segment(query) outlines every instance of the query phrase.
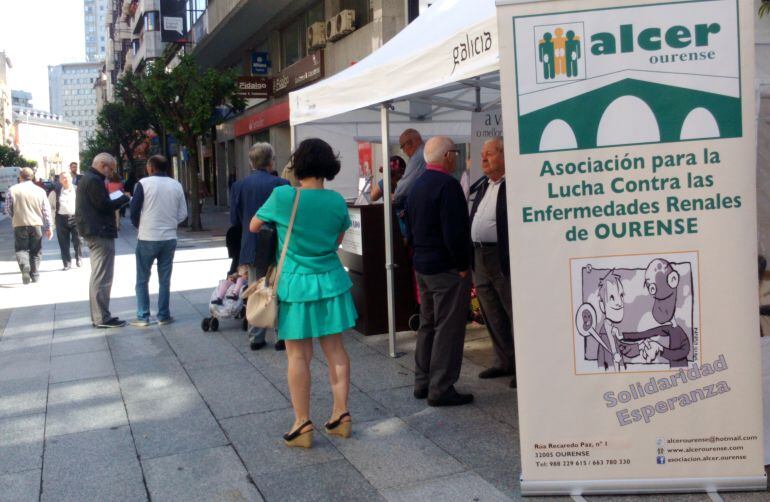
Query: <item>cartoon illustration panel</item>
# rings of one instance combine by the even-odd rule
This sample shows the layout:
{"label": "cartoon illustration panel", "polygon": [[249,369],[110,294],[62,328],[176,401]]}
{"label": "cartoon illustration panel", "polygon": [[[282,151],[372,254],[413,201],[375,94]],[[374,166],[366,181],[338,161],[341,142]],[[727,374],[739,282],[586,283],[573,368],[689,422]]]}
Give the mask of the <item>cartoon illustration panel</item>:
{"label": "cartoon illustration panel", "polygon": [[575,370],[577,374],[605,374],[630,371],[639,372],[688,368],[700,358],[700,342],[698,280],[698,257],[696,252],[649,255],[615,256],[573,259],[571,263],[572,311],[574,322],[573,337],[575,357]]}

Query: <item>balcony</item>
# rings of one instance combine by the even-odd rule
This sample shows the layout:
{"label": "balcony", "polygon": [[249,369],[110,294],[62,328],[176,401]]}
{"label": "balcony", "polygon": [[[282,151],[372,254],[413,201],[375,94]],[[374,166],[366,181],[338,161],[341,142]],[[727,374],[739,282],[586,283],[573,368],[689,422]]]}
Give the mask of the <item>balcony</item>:
{"label": "balcony", "polygon": [[[161,57],[163,53],[164,45],[161,39],[161,31],[153,31],[151,32],[144,32],[140,40],[139,47],[135,54],[132,54],[131,67],[132,71],[136,72],[143,63],[147,60],[152,60]],[[127,59],[127,67],[128,65],[128,57]]]}

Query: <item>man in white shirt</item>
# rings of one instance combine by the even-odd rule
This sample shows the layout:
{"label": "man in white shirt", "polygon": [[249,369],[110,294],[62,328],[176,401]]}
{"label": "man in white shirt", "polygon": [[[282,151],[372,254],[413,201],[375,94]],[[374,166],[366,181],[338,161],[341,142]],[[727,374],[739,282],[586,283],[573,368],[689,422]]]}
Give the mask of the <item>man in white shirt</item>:
{"label": "man in white shirt", "polygon": [[64,270],[70,270],[72,258],[70,252],[70,242],[74,248],[76,267],[81,267],[81,243],[76,224],[76,189],[73,185],[70,173],[65,171],[59,174],[58,183],[49,195],[49,201],[54,214],[54,221]]}
{"label": "man in white shirt", "polygon": [[158,323],[162,325],[173,322],[170,312],[170,282],[177,239],[177,225],[187,218],[187,207],[182,185],[168,175],[168,161],[162,156],[156,155],[149,158],[146,167],[148,176],[136,183],[131,204],[131,221],[138,230],[136,253],[137,274],[135,290],[137,298],[137,319],[130,324],[137,326],[150,326],[150,306],[148,284],[153,263],[156,259],[159,279],[159,290],[157,315]]}
{"label": "man in white shirt", "polygon": [[512,316],[512,308],[508,236],[504,151],[502,138],[494,138],[484,143],[482,150],[482,169],[487,178],[487,182],[482,184],[471,209],[471,237],[474,249],[473,278],[485,323],[492,340],[497,361],[496,366],[483,371],[478,375],[482,379],[513,376],[510,386],[516,387]]}

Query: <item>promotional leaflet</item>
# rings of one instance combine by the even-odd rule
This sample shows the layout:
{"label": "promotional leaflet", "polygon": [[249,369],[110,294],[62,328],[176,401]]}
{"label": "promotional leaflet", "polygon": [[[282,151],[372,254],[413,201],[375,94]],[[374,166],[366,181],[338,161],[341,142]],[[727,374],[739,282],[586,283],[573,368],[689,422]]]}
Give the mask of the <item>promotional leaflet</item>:
{"label": "promotional leaflet", "polygon": [[757,281],[756,156],[754,77],[753,1],[745,0],[561,0],[543,1],[497,0],[506,165],[509,182],[508,203],[521,447],[521,487],[524,494],[555,494],[765,489]]}

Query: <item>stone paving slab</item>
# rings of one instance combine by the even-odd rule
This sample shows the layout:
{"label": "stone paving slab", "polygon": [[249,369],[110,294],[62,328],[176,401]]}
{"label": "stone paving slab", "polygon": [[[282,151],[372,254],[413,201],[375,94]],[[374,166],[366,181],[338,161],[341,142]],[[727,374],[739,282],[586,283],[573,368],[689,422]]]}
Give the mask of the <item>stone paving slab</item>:
{"label": "stone paving slab", "polygon": [[[292,410],[288,409],[226,419],[221,422],[227,435],[252,476],[255,480],[275,472],[342,459],[342,455],[329,441],[324,435],[316,431],[314,435],[313,449],[287,448],[281,436],[288,431],[293,421]],[[316,429],[323,424],[316,424]]]}
{"label": "stone paving slab", "polygon": [[12,351],[8,352],[0,353],[0,381],[20,380],[44,376],[48,379],[50,366],[50,354],[45,351],[25,352]]}
{"label": "stone paving slab", "polygon": [[266,501],[270,502],[297,501],[326,502],[351,501],[381,501],[385,500],[371,484],[354,468],[347,461],[339,460],[268,474],[254,478]]}
{"label": "stone paving slab", "polygon": [[47,413],[46,432],[47,437],[128,425],[128,421],[119,386],[115,377],[105,377],[96,379],[73,381],[50,385]]}
{"label": "stone paving slab", "polygon": [[51,358],[51,383],[60,383],[70,381],[109,376],[115,375],[115,371],[109,351],[105,351],[61,356]]}
{"label": "stone paving slab", "polygon": [[46,409],[46,405],[48,390],[48,379],[47,375],[42,375],[37,377],[5,381],[0,381],[0,419],[9,417],[16,416],[44,413]]}
{"label": "stone paving slab", "polygon": [[137,459],[129,427],[117,427],[50,438],[46,440],[46,460],[43,472],[43,487],[42,500],[59,501],[147,501],[146,491],[143,484],[141,468]]}
{"label": "stone paving slab", "polygon": [[[284,396],[289,397],[286,356],[284,351],[276,351],[269,345],[258,351],[251,351],[243,355],[248,361],[256,367],[258,371],[277,387]],[[328,374],[328,368],[321,362],[314,357],[311,361],[311,396],[329,393]]]}
{"label": "stone paving slab", "polygon": [[351,367],[351,380],[355,380],[355,385],[360,389],[364,391],[368,391],[399,387],[407,385],[413,384],[415,375],[392,359],[384,358],[379,355],[360,356]]}
{"label": "stone paving slab", "polygon": [[0,475],[0,502],[39,502],[40,490],[41,469],[33,470],[4,475]]}
{"label": "stone paving slab", "polygon": [[123,360],[152,357],[173,357],[174,355],[170,347],[165,339],[158,329],[152,326],[145,328],[131,328],[112,334],[108,337],[109,347],[111,353],[114,360]]}
{"label": "stone paving slab", "polygon": [[156,400],[191,395],[197,396],[198,392],[192,383],[184,369],[176,358],[144,358],[124,361],[115,361],[123,397],[126,403],[137,401]]}
{"label": "stone paving slab", "polygon": [[475,473],[462,473],[446,477],[435,479],[411,486],[383,491],[384,498],[390,502],[404,502],[422,500],[433,500],[445,502],[465,502],[469,501],[504,502],[512,500]]}
{"label": "stone paving slab", "polygon": [[200,501],[259,501],[263,500],[234,451],[229,446],[195,451],[157,459],[143,460],[143,464],[149,492],[153,502]]}
{"label": "stone paving slab", "polygon": [[228,441],[217,422],[199,395],[184,395],[160,400],[130,402],[126,405],[138,453],[142,459],[161,457],[200,449],[226,445]]}
{"label": "stone paving slab", "polygon": [[353,435],[349,439],[333,438],[334,444],[350,463],[374,486],[380,490],[402,486],[425,480],[462,472],[467,469],[450,455],[396,417],[385,420],[355,424]]}
{"label": "stone paving slab", "polygon": [[61,336],[57,330],[52,342],[52,356],[73,355],[86,353],[107,351],[108,347],[106,339],[103,334],[94,335],[90,333],[83,333],[75,335]]}
{"label": "stone paving slab", "polygon": [[291,405],[289,401],[263,376],[244,359],[241,364],[189,369],[189,373],[193,380],[195,386],[211,409],[212,413],[219,419],[285,408]]}
{"label": "stone paving slab", "polygon": [[7,418],[0,420],[0,474],[16,473],[41,468],[42,464],[45,418],[44,414],[23,416]]}

